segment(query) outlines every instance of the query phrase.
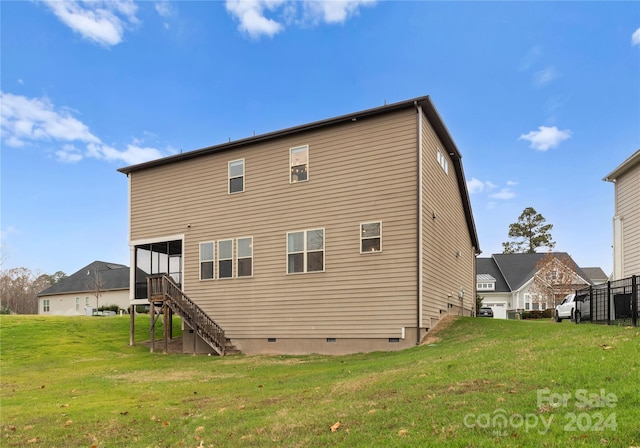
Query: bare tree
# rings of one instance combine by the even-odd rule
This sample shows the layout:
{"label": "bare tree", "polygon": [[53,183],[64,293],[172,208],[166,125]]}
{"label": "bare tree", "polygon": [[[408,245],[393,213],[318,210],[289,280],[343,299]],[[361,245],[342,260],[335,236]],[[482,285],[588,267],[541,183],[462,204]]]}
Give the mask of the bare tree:
{"label": "bare tree", "polygon": [[544,309],[544,304],[548,308],[554,308],[566,295],[587,284],[577,273],[577,267],[568,255],[548,253],[540,259],[536,265],[536,273],[530,286],[529,290],[532,295],[532,301],[539,304],[540,309]]}
{"label": "bare tree", "polygon": [[26,314],[38,314],[38,303],[37,294],[51,285],[49,276],[35,274],[27,268],[22,267],[0,272],[0,310],[5,313]]}
{"label": "bare tree", "polygon": [[102,294],[104,287],[104,281],[97,267],[94,267],[93,271],[87,272],[90,276],[88,280],[88,290],[92,292],[92,295],[96,297],[96,312],[99,307],[99,300]]}

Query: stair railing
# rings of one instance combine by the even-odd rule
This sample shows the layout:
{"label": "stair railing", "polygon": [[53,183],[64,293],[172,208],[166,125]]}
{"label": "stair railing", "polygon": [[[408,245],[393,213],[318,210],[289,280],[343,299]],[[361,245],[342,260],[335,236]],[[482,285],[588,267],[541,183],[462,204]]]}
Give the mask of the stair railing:
{"label": "stair railing", "polygon": [[170,307],[172,311],[181,316],[194,331],[194,337],[199,336],[221,356],[224,356],[226,343],[225,331],[206,313],[182,291],[172,278],[165,274],[151,275],[147,278],[148,285],[148,300],[151,302],[161,301],[166,303]]}

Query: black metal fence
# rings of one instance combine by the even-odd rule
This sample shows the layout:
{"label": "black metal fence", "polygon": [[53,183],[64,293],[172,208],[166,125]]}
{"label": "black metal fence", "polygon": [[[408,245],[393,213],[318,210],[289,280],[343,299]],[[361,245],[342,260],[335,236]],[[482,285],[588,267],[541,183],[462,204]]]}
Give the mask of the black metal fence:
{"label": "black metal fence", "polygon": [[581,289],[576,291],[576,300],[584,303],[586,312],[588,300],[589,318],[582,312],[581,321],[590,321],[596,323],[614,325],[626,325],[639,326],[640,276],[633,276],[631,277]]}

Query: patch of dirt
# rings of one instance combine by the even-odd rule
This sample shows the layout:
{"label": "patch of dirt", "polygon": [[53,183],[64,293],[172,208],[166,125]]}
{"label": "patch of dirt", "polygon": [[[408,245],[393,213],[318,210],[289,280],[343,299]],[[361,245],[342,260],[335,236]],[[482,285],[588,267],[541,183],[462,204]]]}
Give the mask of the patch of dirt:
{"label": "patch of dirt", "polygon": [[[181,335],[180,337],[176,337],[168,340],[168,348],[167,353],[183,353],[183,343]],[[163,353],[164,347],[164,341],[160,338],[155,340],[154,349],[155,353]],[[140,344],[150,349],[150,340],[140,342]]]}
{"label": "patch of dirt", "polygon": [[437,335],[445,330],[449,328],[457,318],[457,316],[448,315],[438,321],[438,322],[434,328],[430,329],[423,339],[420,345],[427,345],[440,342],[441,338]]}

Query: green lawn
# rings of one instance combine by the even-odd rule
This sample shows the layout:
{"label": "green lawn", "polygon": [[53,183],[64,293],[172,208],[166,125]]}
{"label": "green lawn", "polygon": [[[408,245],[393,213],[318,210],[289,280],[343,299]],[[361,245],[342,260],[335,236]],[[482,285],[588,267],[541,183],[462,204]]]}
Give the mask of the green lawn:
{"label": "green lawn", "polygon": [[[344,446],[383,447],[393,446],[522,447],[606,446],[627,448],[640,445],[640,329],[583,324],[460,318],[440,333],[438,342],[399,352],[339,356],[244,356],[226,357],[150,354],[146,345],[128,346],[128,318],[1,316],[0,446],[87,447],[174,447],[273,446],[301,447]],[[137,318],[137,341],[148,339],[148,318]]]}

